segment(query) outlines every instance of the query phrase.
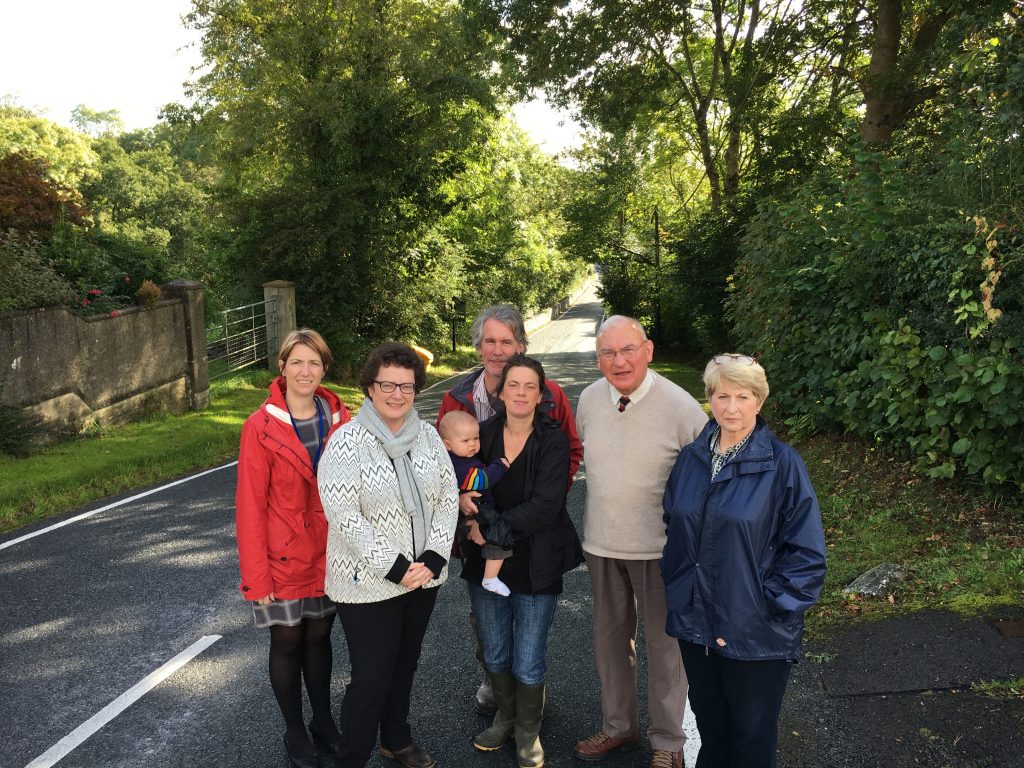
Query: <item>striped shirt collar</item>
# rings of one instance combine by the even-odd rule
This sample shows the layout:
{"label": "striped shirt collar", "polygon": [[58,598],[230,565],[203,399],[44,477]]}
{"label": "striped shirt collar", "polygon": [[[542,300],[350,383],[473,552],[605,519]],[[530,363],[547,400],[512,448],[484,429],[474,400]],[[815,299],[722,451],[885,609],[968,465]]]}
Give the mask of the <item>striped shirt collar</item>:
{"label": "striped shirt collar", "polygon": [[477,420],[482,422],[495,415],[496,411],[494,401],[486,389],[484,381],[485,376],[482,371],[474,384],[472,392],[472,399]]}

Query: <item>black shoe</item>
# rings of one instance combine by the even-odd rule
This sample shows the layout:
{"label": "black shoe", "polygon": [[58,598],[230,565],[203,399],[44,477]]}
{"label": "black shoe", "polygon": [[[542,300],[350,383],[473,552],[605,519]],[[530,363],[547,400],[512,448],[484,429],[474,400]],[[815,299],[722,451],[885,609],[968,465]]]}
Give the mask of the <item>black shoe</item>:
{"label": "black shoe", "polygon": [[475,693],[473,705],[476,712],[480,715],[486,717],[493,717],[496,713],[498,708],[491,685],[490,679],[486,675]]}
{"label": "black shoe", "polygon": [[294,755],[291,751],[287,735],[286,733],[283,737],[289,764],[293,768],[321,768],[319,755]]}
{"label": "black shoe", "polygon": [[309,728],[314,745],[321,749],[329,756],[333,758],[337,757],[340,747],[340,739],[330,742],[320,733],[315,724],[315,720],[311,720],[309,724]]}
{"label": "black shoe", "polygon": [[434,768],[436,763],[426,750],[417,744],[414,742],[401,750],[392,750],[381,745],[380,750],[381,756],[395,761],[399,763],[406,768]]}

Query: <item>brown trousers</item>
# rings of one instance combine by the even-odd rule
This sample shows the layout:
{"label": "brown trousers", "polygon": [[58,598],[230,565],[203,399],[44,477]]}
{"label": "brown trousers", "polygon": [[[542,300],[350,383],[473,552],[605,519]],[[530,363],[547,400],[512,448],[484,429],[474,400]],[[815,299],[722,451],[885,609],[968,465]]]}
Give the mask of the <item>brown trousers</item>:
{"label": "brown trousers", "polygon": [[687,683],[678,642],[665,633],[666,615],[666,598],[657,560],[630,560],[607,558],[585,553],[591,580],[593,597],[593,641],[596,664],[601,684],[602,729],[609,737],[618,738],[639,733],[636,654],[638,614],[643,618],[647,652],[649,725],[647,733],[652,749],[681,751],[685,738],[682,726],[686,701]]}

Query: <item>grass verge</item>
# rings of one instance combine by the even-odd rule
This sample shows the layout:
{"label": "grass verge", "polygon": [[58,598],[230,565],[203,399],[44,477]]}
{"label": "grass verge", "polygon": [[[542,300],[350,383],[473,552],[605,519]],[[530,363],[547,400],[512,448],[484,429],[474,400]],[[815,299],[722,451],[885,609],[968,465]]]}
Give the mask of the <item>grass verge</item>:
{"label": "grass verge", "polygon": [[[952,482],[932,480],[913,474],[910,465],[868,440],[843,435],[823,434],[794,443],[806,463],[819,500],[828,546],[828,572],[820,603],[807,613],[807,636],[819,636],[854,619],[875,619],[901,611],[946,609],[965,614],[976,614],[1024,604],[1024,513],[1020,496],[995,497]],[[909,576],[884,600],[868,600],[844,594],[842,589],[864,571],[886,561],[906,566]],[[707,407],[699,370],[669,361],[651,367],[684,387]]]}
{"label": "grass verge", "polygon": [[1003,681],[992,681],[976,683],[971,686],[971,690],[977,693],[994,698],[1017,698],[1024,699],[1024,677],[1020,677]]}

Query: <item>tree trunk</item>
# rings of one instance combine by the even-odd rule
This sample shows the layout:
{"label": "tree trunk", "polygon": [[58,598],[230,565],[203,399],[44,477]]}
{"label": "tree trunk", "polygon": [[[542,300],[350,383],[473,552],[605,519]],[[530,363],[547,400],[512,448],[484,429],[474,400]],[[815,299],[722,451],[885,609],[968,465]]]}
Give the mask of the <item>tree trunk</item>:
{"label": "tree trunk", "polygon": [[897,86],[892,77],[899,59],[902,9],[902,0],[877,0],[874,16],[874,41],[867,75],[861,84],[865,102],[865,114],[860,127],[861,138],[867,145],[883,145],[889,143],[897,124],[897,115],[900,110],[900,99]]}
{"label": "tree trunk", "polygon": [[[935,45],[943,28],[956,14],[955,10],[946,9],[922,18],[906,49],[901,51],[902,15],[902,0],[875,0],[874,27],[874,39],[868,73],[860,84],[864,96],[865,114],[860,129],[861,138],[868,145],[882,146],[890,143],[894,132],[905,124],[917,106],[933,94],[933,89],[920,84],[919,79],[927,57]],[[978,7],[989,5],[988,0],[979,0]]]}
{"label": "tree trunk", "polygon": [[741,133],[737,124],[733,123],[728,130],[728,140],[725,152],[725,164],[724,197],[726,204],[731,203],[735,198],[739,190],[740,176],[740,163]]}
{"label": "tree trunk", "polygon": [[712,211],[721,211],[723,201],[721,180],[721,176],[718,167],[708,128],[706,114],[695,114],[694,119],[695,127],[698,137],[701,156],[709,184],[711,205]]}

